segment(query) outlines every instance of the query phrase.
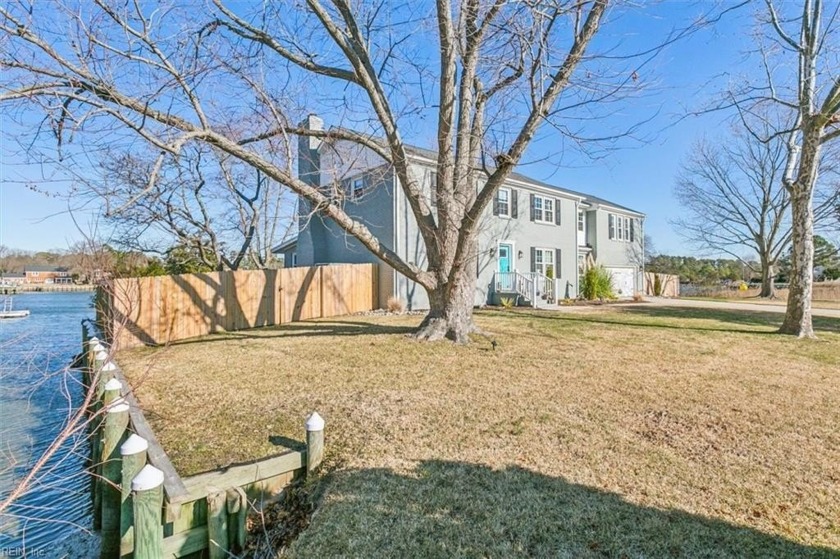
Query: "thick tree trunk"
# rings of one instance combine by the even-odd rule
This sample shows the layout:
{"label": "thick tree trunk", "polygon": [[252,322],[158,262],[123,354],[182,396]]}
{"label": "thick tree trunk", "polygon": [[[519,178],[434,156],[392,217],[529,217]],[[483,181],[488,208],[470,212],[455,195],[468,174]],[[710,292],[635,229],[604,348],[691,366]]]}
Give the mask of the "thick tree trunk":
{"label": "thick tree trunk", "polygon": [[469,266],[465,266],[456,274],[456,281],[452,283],[443,283],[436,289],[428,291],[430,306],[429,312],[426,316],[415,334],[415,338],[424,341],[434,341],[446,338],[459,343],[468,343],[470,334],[476,331],[473,319],[473,311],[476,282],[475,273],[471,271]]}
{"label": "thick tree trunk", "polygon": [[792,267],[785,319],[779,331],[780,333],[793,335],[803,338],[814,338],[811,310],[811,298],[812,294],[814,250],[813,237],[813,190],[809,188],[802,188],[793,194],[791,200],[792,222]]}
{"label": "thick tree trunk", "polygon": [[775,272],[773,264],[765,257],[761,257],[761,291],[758,297],[765,298],[775,298],[775,293],[774,276]]}

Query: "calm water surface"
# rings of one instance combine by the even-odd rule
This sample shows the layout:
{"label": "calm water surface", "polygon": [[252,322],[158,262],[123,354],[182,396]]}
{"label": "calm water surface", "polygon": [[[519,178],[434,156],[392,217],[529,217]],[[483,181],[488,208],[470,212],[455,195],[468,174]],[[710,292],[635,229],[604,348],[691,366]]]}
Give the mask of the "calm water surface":
{"label": "calm water surface", "polygon": [[[14,309],[30,309],[30,316],[22,319],[0,320],[0,500],[4,500],[67,423],[68,414],[83,398],[79,372],[67,370],[73,358],[81,349],[81,319],[93,317],[92,293],[36,293],[14,295]],[[69,441],[52,457],[32,488],[4,515],[0,516],[0,557],[25,555],[35,557],[48,556],[59,541],[82,536],[90,526],[89,478],[84,472],[87,449],[84,432]]]}

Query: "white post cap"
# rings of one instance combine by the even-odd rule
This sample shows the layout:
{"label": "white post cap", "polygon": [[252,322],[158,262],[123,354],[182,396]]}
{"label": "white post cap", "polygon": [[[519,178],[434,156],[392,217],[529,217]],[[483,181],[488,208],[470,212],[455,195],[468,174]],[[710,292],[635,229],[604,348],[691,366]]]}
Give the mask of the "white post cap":
{"label": "white post cap", "polygon": [[104,388],[106,391],[121,390],[122,384],[118,379],[112,378],[105,384]]}
{"label": "white post cap", "polygon": [[93,351],[98,352],[102,351],[106,351],[106,349],[104,345],[102,345],[97,339],[97,341],[93,346]]}
{"label": "white post cap", "polygon": [[94,336],[88,339],[88,345],[93,346],[100,343],[98,337]]}
{"label": "white post cap", "polygon": [[149,464],[146,464],[134,478],[131,483],[131,489],[134,491],[145,491],[153,489],[161,485],[164,480],[164,473],[160,470]]}
{"label": "white post cap", "polygon": [[108,361],[102,366],[101,371],[107,371],[105,372],[113,371],[117,369],[117,367],[112,361]]}
{"label": "white post cap", "polygon": [[114,400],[108,404],[107,413],[121,413],[129,411],[130,407],[129,405],[123,398],[119,397]]}
{"label": "white post cap", "polygon": [[313,412],[307,419],[305,424],[305,428],[307,432],[315,432],[324,430],[325,422],[323,418],[316,412]]}
{"label": "white post cap", "polygon": [[100,350],[95,353],[95,360],[100,361],[104,361],[107,359],[108,355],[104,350]]}
{"label": "white post cap", "polygon": [[137,454],[148,449],[148,441],[142,437],[136,434],[131,434],[120,447],[120,454],[124,456]]}

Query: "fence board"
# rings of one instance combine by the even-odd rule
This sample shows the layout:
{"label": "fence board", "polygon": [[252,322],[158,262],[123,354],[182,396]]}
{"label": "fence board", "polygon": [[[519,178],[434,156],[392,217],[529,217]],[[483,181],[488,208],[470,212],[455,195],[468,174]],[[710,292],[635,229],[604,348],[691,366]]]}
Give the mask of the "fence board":
{"label": "fence board", "polygon": [[[679,288],[680,288],[679,277],[675,275],[647,272],[644,275],[644,290],[646,295],[652,296],[675,297],[679,297],[680,293]],[[660,279],[661,293],[655,293],[655,284],[657,276]]]}
{"label": "fence board", "polygon": [[163,344],[225,330],[230,331],[310,319],[344,315],[377,308],[376,281],[376,264],[346,264],[341,265],[254,271],[219,272],[113,280],[109,287],[99,287],[97,318],[113,344],[121,348],[147,344]]}

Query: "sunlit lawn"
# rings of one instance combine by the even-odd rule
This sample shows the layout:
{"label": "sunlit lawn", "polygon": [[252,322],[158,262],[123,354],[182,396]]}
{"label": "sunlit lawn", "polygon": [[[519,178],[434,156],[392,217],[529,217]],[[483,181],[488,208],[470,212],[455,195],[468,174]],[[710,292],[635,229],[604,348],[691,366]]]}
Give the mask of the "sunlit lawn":
{"label": "sunlit lawn", "polygon": [[162,349],[134,349],[117,357],[137,386],[139,397],[161,441],[182,475],[278,452],[277,443],[303,439],[303,421],[308,411],[317,410],[327,419],[328,472],[322,481],[323,497],[312,523],[287,553],[299,557],[839,557],[840,548],[840,320],[816,319],[819,341],[801,341],[773,334],[781,314],[644,307],[586,309],[563,313],[486,311],[478,314],[478,323],[499,343],[495,350],[483,336],[468,346],[416,343],[405,336],[421,317],[352,317],[212,336]]}

